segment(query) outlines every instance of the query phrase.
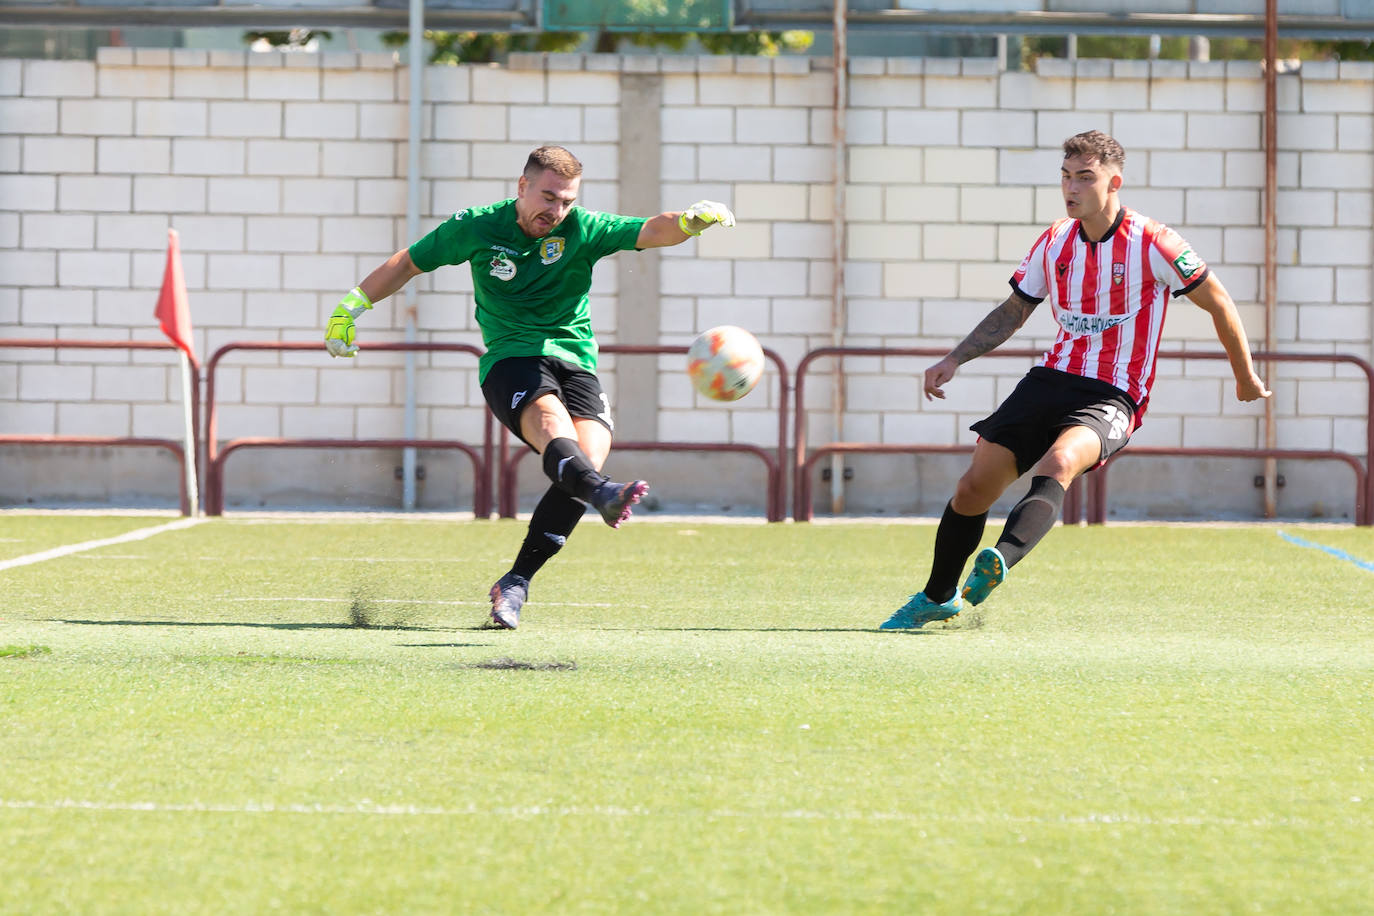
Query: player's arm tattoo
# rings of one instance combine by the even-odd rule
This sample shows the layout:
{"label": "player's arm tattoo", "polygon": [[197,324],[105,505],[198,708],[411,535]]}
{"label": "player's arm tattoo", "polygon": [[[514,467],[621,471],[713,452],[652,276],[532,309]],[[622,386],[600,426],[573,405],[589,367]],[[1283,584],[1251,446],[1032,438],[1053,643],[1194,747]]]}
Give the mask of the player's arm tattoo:
{"label": "player's arm tattoo", "polygon": [[949,354],[961,365],[996,348],[1013,336],[1029,317],[1037,304],[1012,293],[1004,302],[993,310]]}

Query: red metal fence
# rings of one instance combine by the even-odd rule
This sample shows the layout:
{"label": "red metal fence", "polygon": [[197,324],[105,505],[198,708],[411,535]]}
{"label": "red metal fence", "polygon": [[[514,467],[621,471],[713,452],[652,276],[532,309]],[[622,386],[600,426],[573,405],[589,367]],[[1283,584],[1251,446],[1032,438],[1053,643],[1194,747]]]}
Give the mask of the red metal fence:
{"label": "red metal fence", "polygon": [[[785,521],[786,515],[786,498],[784,472],[787,450],[787,418],[791,386],[788,368],[781,356],[771,349],[763,348],[764,355],[775,365],[778,382],[778,436],[775,456],[760,446],[737,443],[660,441],[616,441],[613,446],[614,451],[643,451],[730,452],[756,455],[764,464],[767,477],[765,517],[771,522]],[[501,455],[498,512],[502,518],[515,517],[518,463],[530,449],[520,446],[513,452],[508,451],[509,435],[503,427],[500,442]],[[629,345],[601,345],[600,353],[627,355],[685,355],[689,349],[684,346]]]}
{"label": "red metal fence", "polygon": [[[206,512],[210,515],[222,515],[224,507],[224,465],[231,453],[246,448],[406,448],[459,450],[472,461],[474,478],[474,513],[477,518],[488,518],[491,510],[491,473],[493,458],[493,418],[489,411],[484,411],[484,433],[481,453],[470,445],[456,440],[406,439],[244,437],[230,440],[220,445],[217,440],[218,419],[215,386],[215,372],[221,360],[227,353],[238,350],[269,351],[313,351],[325,356],[325,350],[321,341],[250,341],[229,343],[216,350],[207,365],[206,406],[207,419]],[[480,356],[483,351],[472,345],[457,343],[421,343],[386,342],[367,345],[366,351],[459,352]]]}
{"label": "red metal fence", "polygon": [[[797,368],[793,458],[794,478],[793,518],[799,521],[812,520],[811,470],[820,458],[835,453],[904,454],[932,454],[972,452],[972,446],[834,442],[817,447],[808,459],[806,435],[805,376],[813,361],[826,356],[913,357],[943,358],[948,350],[929,348],[825,347],[808,352]],[[1335,460],[1351,466],[1355,474],[1355,524],[1374,525],[1374,477],[1354,454],[1333,450],[1250,449],[1128,446],[1100,469],[1084,478],[1088,521],[1097,524],[1106,522],[1108,469],[1122,457],[1222,457],[1291,460]],[[1307,362],[1348,363],[1365,373],[1368,393],[1366,419],[1366,461],[1374,460],[1374,366],[1360,358],[1344,354],[1283,354],[1260,351],[1251,355],[1256,362]],[[1159,359],[1227,360],[1224,352],[1159,351]],[[1064,520],[1076,521],[1082,512],[1077,482],[1065,499]],[[1039,358],[1044,351],[1032,349],[999,349],[985,355],[1001,357]],[[919,381],[913,380],[913,398],[920,397]]]}
{"label": "red metal fence", "polygon": [[[325,352],[318,341],[248,341],[225,344],[207,362],[204,486],[206,513],[220,515],[224,507],[224,465],[230,453],[249,448],[427,448],[463,451],[472,462],[474,474],[474,514],[481,519],[490,516],[494,494],[501,517],[515,515],[518,464],[528,449],[509,449],[509,437],[503,427],[498,460],[492,415],[486,411],[481,449],[457,440],[246,437],[217,442],[216,370],[225,354],[236,350]],[[1374,476],[1368,463],[1374,459],[1374,365],[1349,354],[1294,354],[1255,352],[1255,362],[1310,362],[1353,365],[1364,373],[1367,388],[1365,461],[1339,450],[1130,446],[1067,492],[1063,519],[1076,522],[1084,513],[1090,523],[1106,522],[1110,468],[1122,459],[1157,457],[1209,457],[1343,462],[1353,470],[1355,481],[1355,523],[1374,525]],[[943,357],[947,350],[934,348],[824,347],[807,352],[796,369],[794,419],[791,439],[792,515],[798,522],[812,519],[812,473],[819,460],[835,454],[967,454],[973,450],[969,445],[829,442],[808,450],[805,379],[814,361],[826,357]],[[778,438],[775,450],[739,442],[618,441],[614,447],[623,451],[686,451],[753,454],[763,462],[766,474],[766,516],[770,522],[784,520],[787,508],[788,418],[792,384],[787,365],[775,351],[764,349],[776,368],[778,389]],[[161,447],[176,454],[184,472],[186,456],[179,440],[142,437],[102,437],[71,435],[0,434],[0,444],[132,447]],[[0,338],[0,348],[176,350],[166,341],[97,341]],[[368,351],[461,352],[481,356],[481,349],[464,343],[372,343]],[[686,354],[684,346],[604,345],[602,353],[632,355]],[[1161,351],[1158,358],[1177,360],[1226,360],[1222,352]],[[987,356],[1038,359],[1043,351],[1037,349],[1000,349]],[[183,472],[179,482],[182,514],[191,513]],[[199,399],[192,406],[193,430],[199,443]],[[199,390],[200,366],[192,360],[194,390]],[[913,377],[913,399],[920,397],[919,380]]]}
{"label": "red metal fence", "polygon": [[[1352,468],[1355,476],[1355,524],[1362,526],[1374,525],[1374,477],[1369,470],[1369,462],[1374,462],[1374,367],[1366,360],[1347,354],[1285,354],[1260,351],[1251,355],[1255,362],[1310,362],[1353,365],[1364,373],[1366,382],[1366,456],[1364,465],[1356,455],[1336,450],[1295,449],[1236,449],[1230,448],[1129,446],[1112,457],[1105,466],[1088,476],[1088,522],[1096,524],[1106,523],[1109,470],[1119,459],[1137,457],[1203,457],[1270,458],[1278,460],[1310,460],[1343,462]],[[1226,354],[1218,352],[1160,351],[1160,359],[1190,359],[1227,360]]]}
{"label": "red metal fence", "polygon": [[[805,381],[807,371],[815,361],[824,357],[868,356],[873,357],[922,357],[938,359],[949,353],[946,348],[840,347],[830,346],[809,351],[798,364],[796,382],[795,417],[793,427],[793,518],[797,521],[810,521],[814,518],[811,473],[817,461],[829,455],[858,453],[877,454],[949,454],[972,453],[973,447],[968,445],[930,444],[903,444],[848,442],[830,442],[817,447],[812,455],[808,457]],[[1034,359],[1043,355],[1043,349],[1004,349],[986,355]],[[1064,506],[1065,520],[1070,519],[1069,510],[1079,511],[1077,487],[1071,487]],[[919,382],[913,375],[912,396],[915,401],[922,396]]]}
{"label": "red metal fence", "polygon": [[[179,476],[179,504],[182,515],[190,515],[193,511],[186,488],[185,448],[180,440],[146,437],[96,436],[45,434],[0,434],[0,445],[68,446],[73,447],[154,447],[167,449],[175,455],[181,467]],[[169,341],[30,339],[0,338],[0,349],[96,349],[167,350],[178,352],[176,346]],[[199,444],[199,398],[192,397],[192,441]],[[190,361],[192,377],[192,392],[199,392],[200,364],[192,357]]]}

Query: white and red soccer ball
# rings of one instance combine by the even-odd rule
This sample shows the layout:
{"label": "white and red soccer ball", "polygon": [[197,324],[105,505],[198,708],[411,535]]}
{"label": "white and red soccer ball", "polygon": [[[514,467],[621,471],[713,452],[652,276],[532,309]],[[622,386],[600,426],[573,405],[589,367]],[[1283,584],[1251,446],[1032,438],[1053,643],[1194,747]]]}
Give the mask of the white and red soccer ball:
{"label": "white and red soccer ball", "polygon": [[726,325],[712,328],[703,332],[691,343],[687,356],[687,372],[695,388],[706,397],[721,401],[735,401],[747,395],[757,384],[763,373],[765,359],[762,348],[752,334],[740,327]]}

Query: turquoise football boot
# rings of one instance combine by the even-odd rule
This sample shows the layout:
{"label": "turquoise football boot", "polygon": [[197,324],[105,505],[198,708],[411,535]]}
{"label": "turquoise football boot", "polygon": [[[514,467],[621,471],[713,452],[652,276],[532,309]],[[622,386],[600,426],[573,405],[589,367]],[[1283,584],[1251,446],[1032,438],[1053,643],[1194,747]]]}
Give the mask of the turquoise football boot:
{"label": "turquoise football boot", "polygon": [[942,603],[937,603],[930,600],[922,592],[913,595],[907,603],[879,626],[880,630],[918,629],[927,623],[951,618],[959,614],[962,609],[961,598],[957,595]]}
{"label": "turquoise football boot", "polygon": [[966,581],[961,593],[964,600],[975,606],[981,604],[997,586],[1005,580],[1007,568],[1003,555],[994,547],[988,547],[979,552],[974,561],[973,568]]}

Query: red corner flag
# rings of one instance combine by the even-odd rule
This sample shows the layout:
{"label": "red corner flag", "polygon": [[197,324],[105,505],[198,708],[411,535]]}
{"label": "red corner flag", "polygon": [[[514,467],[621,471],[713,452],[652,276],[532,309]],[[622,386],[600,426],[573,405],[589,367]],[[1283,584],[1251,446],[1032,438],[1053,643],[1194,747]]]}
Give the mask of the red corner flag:
{"label": "red corner flag", "polygon": [[179,248],[179,237],[175,229],[168,228],[168,254],[162,286],[155,310],[161,329],[173,343],[189,357],[195,359],[188,300]]}

